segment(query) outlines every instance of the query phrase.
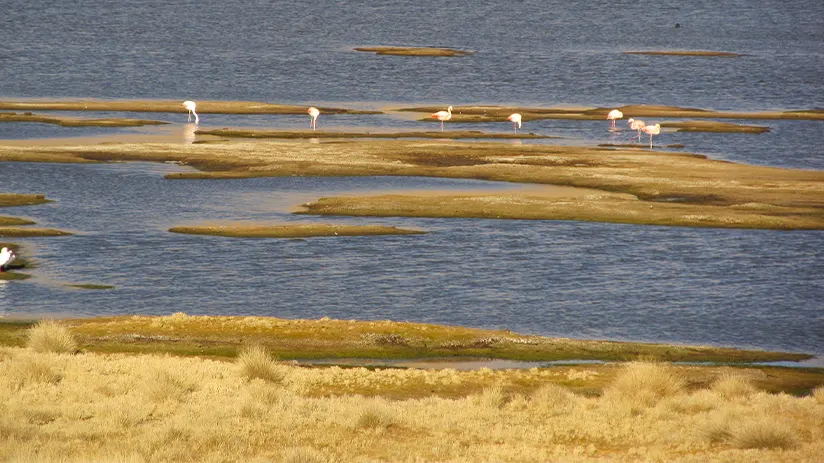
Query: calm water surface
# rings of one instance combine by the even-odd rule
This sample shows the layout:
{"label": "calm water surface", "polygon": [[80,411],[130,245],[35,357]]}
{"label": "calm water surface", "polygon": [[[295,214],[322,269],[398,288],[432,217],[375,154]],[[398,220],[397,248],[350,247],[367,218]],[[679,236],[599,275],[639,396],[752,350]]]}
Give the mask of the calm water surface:
{"label": "calm water surface", "polygon": [[[411,178],[279,178],[208,182],[163,180],[162,174],[179,167],[144,163],[84,166],[0,162],[5,175],[1,191],[44,193],[56,203],[5,210],[4,214],[31,217],[41,225],[76,231],[73,237],[18,240],[40,265],[31,281],[0,284],[0,312],[10,314],[98,315],[128,313],[256,314],[283,317],[405,320],[504,328],[548,335],[730,345],[824,353],[824,232],[713,230],[572,222],[524,221],[322,218],[341,223],[383,223],[431,231],[423,236],[292,240],[238,240],[169,234],[168,226],[214,220],[318,221],[288,213],[294,205],[342,192],[424,188],[440,189],[513,188],[481,182]],[[730,110],[808,109],[824,107],[824,5],[821,1],[607,2],[586,5],[553,1],[495,2],[270,2],[26,1],[4,1],[0,27],[0,98],[147,98],[241,100],[380,108],[388,105],[497,103],[539,106],[661,104]],[[824,170],[824,123],[805,121],[758,121],[773,131],[760,135],[662,133],[656,144],[683,143],[686,150],[736,162]],[[0,124],[0,139],[77,136],[186,131],[181,114],[125,114],[174,122],[172,127],[144,129],[70,129],[39,124]],[[626,143],[630,131],[608,132],[606,121],[534,121],[525,130],[566,137],[544,143]],[[460,59],[382,57],[350,51],[357,45],[447,46],[477,51]],[[321,116],[323,128],[430,129],[436,127],[397,116]],[[304,116],[204,116],[202,127],[244,126],[282,128],[306,127]],[[624,55],[623,51],[703,49],[745,53],[734,59]],[[66,288],[65,283],[114,284],[114,291],[85,291]],[[509,126],[467,125],[465,129],[502,130]]]}

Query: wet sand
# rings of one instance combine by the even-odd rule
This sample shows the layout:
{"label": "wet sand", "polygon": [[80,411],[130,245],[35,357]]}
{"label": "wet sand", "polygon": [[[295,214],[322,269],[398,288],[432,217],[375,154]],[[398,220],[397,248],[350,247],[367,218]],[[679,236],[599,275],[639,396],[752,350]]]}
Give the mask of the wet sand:
{"label": "wet sand", "polygon": [[[0,100],[0,109],[7,110],[29,111],[38,110],[65,111],[98,111],[150,112],[189,113],[182,105],[182,100],[105,100],[86,99],[82,100],[28,100],[24,101],[6,100]],[[305,114],[309,106],[275,104],[260,102],[232,101],[205,101],[197,101],[197,112],[205,114]],[[380,114],[380,111],[371,111],[332,107],[319,107],[320,113],[349,114]]]}
{"label": "wet sand", "polygon": [[490,133],[478,131],[438,131],[368,132],[308,131],[263,130],[257,129],[217,129],[215,130],[198,130],[195,135],[207,135],[219,137],[242,138],[304,139],[322,138],[335,139],[369,138],[384,139],[416,138],[431,139],[540,139],[561,138],[544,135],[536,135],[532,133]]}
{"label": "wet sand", "polygon": [[91,119],[59,117],[38,115],[30,113],[19,114],[15,113],[0,113],[0,122],[45,123],[59,125],[65,127],[140,127],[148,125],[164,125],[170,123],[165,121],[121,118],[113,118]]}

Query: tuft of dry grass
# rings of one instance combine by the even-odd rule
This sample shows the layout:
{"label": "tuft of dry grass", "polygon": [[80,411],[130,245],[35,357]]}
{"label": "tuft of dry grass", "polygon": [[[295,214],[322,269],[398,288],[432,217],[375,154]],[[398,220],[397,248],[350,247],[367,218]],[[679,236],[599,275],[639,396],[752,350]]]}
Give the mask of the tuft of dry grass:
{"label": "tuft of dry grass", "polygon": [[757,392],[757,389],[748,378],[732,373],[724,373],[712,384],[711,389],[723,397],[729,399],[749,396]]}
{"label": "tuft of dry grass", "polygon": [[310,447],[293,447],[285,450],[281,461],[285,463],[325,463],[331,461],[330,459],[325,456],[322,452]]}
{"label": "tuft of dry grass", "polygon": [[824,404],[824,386],[820,386],[815,388],[812,392],[812,396],[816,401],[816,402],[820,404]]}
{"label": "tuft of dry grass", "polygon": [[355,423],[356,428],[381,429],[385,429],[394,424],[396,424],[397,421],[394,415],[388,407],[380,407],[373,405],[371,406],[367,406],[359,415]]}
{"label": "tuft of dry grass", "polygon": [[57,384],[62,379],[63,375],[55,370],[48,359],[38,356],[20,355],[6,362],[5,368],[0,369],[0,374],[8,380],[14,389],[18,389],[25,386],[39,383],[48,384]]}
{"label": "tuft of dry grass", "polygon": [[153,402],[160,403],[169,400],[176,402],[182,401],[186,395],[194,391],[195,385],[182,379],[165,370],[156,370],[145,383],[143,390],[144,394]]}
{"label": "tuft of dry grass", "polygon": [[77,345],[70,331],[65,327],[53,320],[43,320],[30,328],[28,334],[28,347],[37,352],[68,353],[75,353],[77,350]]}
{"label": "tuft of dry grass", "polygon": [[647,362],[629,362],[617,375],[614,381],[605,391],[605,397],[620,401],[626,401],[650,406],[664,398],[673,396],[680,393],[684,390],[685,383],[684,379],[676,375],[670,364]]}
{"label": "tuft of dry grass", "polygon": [[784,424],[768,418],[764,418],[753,421],[748,421],[731,428],[731,436],[730,441],[735,447],[743,449],[789,449],[797,446],[797,440],[795,434],[789,427]]}
{"label": "tuft of dry grass", "polygon": [[480,395],[473,396],[473,403],[479,406],[496,409],[501,407],[506,403],[507,398],[501,385],[495,385],[484,388]]}
{"label": "tuft of dry grass", "polygon": [[282,366],[278,364],[276,360],[272,358],[266,349],[259,345],[253,345],[244,348],[240,353],[236,361],[240,366],[240,371],[242,375],[249,380],[258,379],[274,383],[280,383],[285,377],[285,372]]}

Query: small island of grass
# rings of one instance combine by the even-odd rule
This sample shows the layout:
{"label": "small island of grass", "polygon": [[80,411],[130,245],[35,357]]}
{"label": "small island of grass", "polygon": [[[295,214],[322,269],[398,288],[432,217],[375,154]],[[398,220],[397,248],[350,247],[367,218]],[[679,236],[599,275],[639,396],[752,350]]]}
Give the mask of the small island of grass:
{"label": "small island of grass", "polygon": [[0,227],[9,226],[19,226],[32,225],[36,223],[26,219],[15,218],[17,217],[0,216]]}
{"label": "small island of grass", "polygon": [[727,57],[727,58],[747,56],[744,54],[729,52],[712,51],[692,50],[681,50],[679,51],[627,51],[623,54],[636,55],[645,55],[668,56],[682,56],[705,57]]}
{"label": "small island of grass", "polygon": [[373,47],[358,47],[354,48],[355,51],[370,52],[380,55],[411,56],[442,57],[453,57],[470,55],[474,52],[449,48],[427,47],[409,47],[387,46],[375,46]]}
{"label": "small island of grass", "polygon": [[14,122],[45,123],[59,125],[65,127],[140,127],[148,125],[158,125],[169,124],[169,122],[150,120],[122,118],[107,118],[91,119],[73,118],[35,115],[31,113],[20,114],[12,113],[0,113],[0,122]]}
{"label": "small island of grass", "polygon": [[174,233],[218,236],[240,238],[294,238],[344,236],[365,236],[422,234],[427,233],[422,231],[402,229],[390,226],[367,225],[363,226],[353,225],[339,225],[310,223],[308,224],[262,225],[244,224],[212,225],[204,226],[187,226],[173,227],[168,230]]}
{"label": "small island of grass", "polygon": [[42,194],[27,194],[5,193],[0,193],[0,207],[25,206],[42,204],[52,202],[44,197]]}
{"label": "small island of grass", "polygon": [[725,122],[713,121],[681,121],[677,122],[660,122],[661,127],[672,128],[677,128],[679,132],[705,132],[728,133],[744,133],[759,134],[770,131],[770,127],[761,126],[737,124]]}
{"label": "small island of grass", "polygon": [[357,138],[390,139],[411,139],[415,138],[430,139],[535,139],[558,138],[544,135],[537,135],[533,133],[489,133],[478,131],[426,131],[390,132],[342,132],[320,131],[289,131],[245,129],[228,129],[224,128],[212,130],[198,130],[195,135],[207,135],[233,138],[282,139],[353,139]]}
{"label": "small island of grass", "polygon": [[84,283],[82,284],[68,284],[67,286],[74,288],[90,290],[103,290],[112,289],[115,287],[111,285],[95,284]]}
{"label": "small island of grass", "polygon": [[42,228],[28,228],[10,227],[0,226],[0,237],[44,237],[65,236],[72,235],[72,233],[54,229]]}

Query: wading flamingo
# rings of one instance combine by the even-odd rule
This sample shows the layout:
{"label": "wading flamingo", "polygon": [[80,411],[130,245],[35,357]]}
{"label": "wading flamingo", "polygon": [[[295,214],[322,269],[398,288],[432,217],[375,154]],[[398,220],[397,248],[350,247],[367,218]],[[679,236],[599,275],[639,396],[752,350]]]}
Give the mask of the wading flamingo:
{"label": "wading flamingo", "polygon": [[431,117],[437,119],[441,121],[441,131],[443,131],[443,122],[451,119],[452,115],[452,111],[453,107],[449,106],[446,111],[439,111],[431,115]]}
{"label": "wading flamingo", "polygon": [[307,111],[310,116],[310,125],[313,129],[313,131],[316,130],[316,121],[320,113],[318,109],[314,107],[310,107]]}
{"label": "wading flamingo", "polygon": [[615,120],[623,118],[623,113],[620,111],[616,109],[609,111],[607,118],[609,120],[611,120],[612,126],[614,129],[615,125]]}
{"label": "wading flamingo", "polygon": [[507,117],[507,120],[513,122],[513,124],[515,129],[515,133],[517,133],[517,129],[521,128],[522,121],[522,117],[520,113],[514,113]]}
{"label": "wading flamingo", "polygon": [[183,102],[183,106],[189,111],[188,121],[191,121],[192,114],[195,118],[195,124],[199,124],[199,118],[196,112],[196,104],[194,101],[188,100]]}
{"label": "wading flamingo", "polygon": [[641,129],[644,133],[649,134],[650,138],[650,148],[654,147],[653,146],[652,139],[653,135],[657,135],[660,134],[660,124],[656,124],[652,126],[647,125]]}
{"label": "wading flamingo", "polygon": [[15,253],[6,247],[3,247],[0,251],[0,272],[4,271],[9,264],[16,259]]}
{"label": "wading flamingo", "polygon": [[[637,131],[637,136],[640,142],[642,128],[646,126],[645,122],[641,120],[636,120],[632,118],[630,118],[626,123],[630,124],[630,128]],[[634,140],[635,136],[633,136]]]}

